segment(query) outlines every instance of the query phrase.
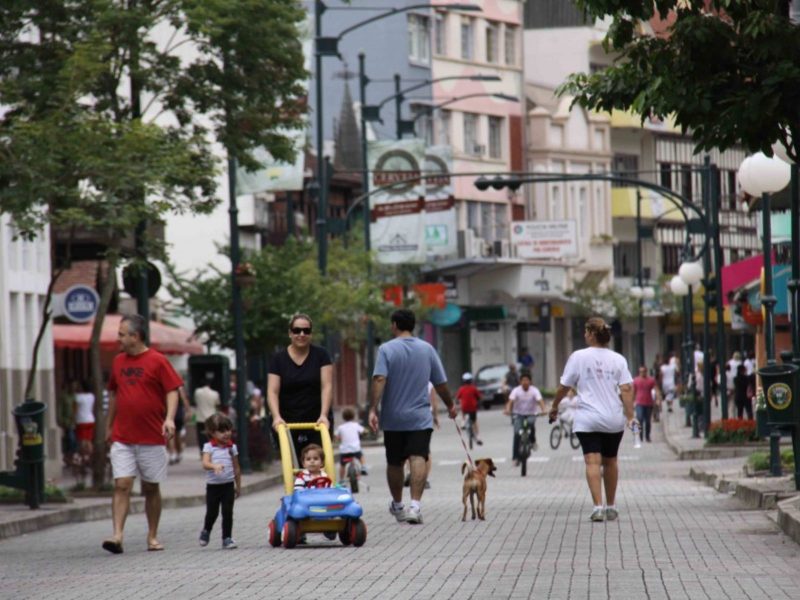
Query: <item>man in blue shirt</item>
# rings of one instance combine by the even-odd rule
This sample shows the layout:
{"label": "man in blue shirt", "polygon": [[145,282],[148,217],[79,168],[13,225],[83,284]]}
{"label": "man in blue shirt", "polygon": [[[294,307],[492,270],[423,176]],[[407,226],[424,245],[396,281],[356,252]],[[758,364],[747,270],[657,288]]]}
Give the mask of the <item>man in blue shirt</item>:
{"label": "man in blue shirt", "polygon": [[[448,388],[443,366],[434,348],[426,342],[413,336],[415,317],[412,311],[400,308],[391,315],[391,328],[394,339],[380,346],[373,375],[369,416],[369,424],[374,431],[383,429],[387,466],[387,478],[392,498],[389,511],[399,522],[422,523],[420,502],[426,479],[426,460],[429,454],[433,424],[428,383],[432,383],[437,393],[446,405],[451,419],[456,417],[457,412]],[[403,483],[403,464],[409,460],[411,477],[410,486],[411,499],[410,508],[406,511],[402,501]],[[381,401],[380,421],[376,409]]]}

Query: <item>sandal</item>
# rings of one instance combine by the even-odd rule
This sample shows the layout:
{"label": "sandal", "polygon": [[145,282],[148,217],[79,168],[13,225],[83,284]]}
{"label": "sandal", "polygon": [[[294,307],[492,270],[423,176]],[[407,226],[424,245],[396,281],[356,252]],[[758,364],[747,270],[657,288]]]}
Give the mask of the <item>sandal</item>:
{"label": "sandal", "polygon": [[160,542],[156,541],[154,542],[148,542],[148,545],[147,550],[150,551],[163,551],[165,548]]}
{"label": "sandal", "polygon": [[123,553],[123,548],[121,542],[116,540],[111,539],[103,541],[102,546],[103,549],[113,554],[119,554]]}

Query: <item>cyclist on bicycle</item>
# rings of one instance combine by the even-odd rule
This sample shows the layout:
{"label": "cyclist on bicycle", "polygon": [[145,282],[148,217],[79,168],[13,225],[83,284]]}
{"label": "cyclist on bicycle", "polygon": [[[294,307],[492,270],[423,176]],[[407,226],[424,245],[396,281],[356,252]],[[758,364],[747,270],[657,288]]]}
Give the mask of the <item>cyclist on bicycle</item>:
{"label": "cyclist on bicycle", "polygon": [[340,459],[339,480],[344,481],[346,465],[353,458],[357,458],[361,465],[361,474],[367,475],[367,469],[362,452],[361,446],[360,435],[366,430],[355,419],[355,411],[351,408],[345,408],[342,413],[343,423],[336,428],[335,435],[340,443]]}
{"label": "cyclist on bicycle", "polygon": [[531,431],[531,440],[533,444],[533,450],[537,449],[535,429],[535,416],[544,412],[545,408],[542,394],[532,383],[532,378],[528,371],[523,370],[520,374],[520,385],[516,387],[510,392],[508,401],[503,414],[512,415],[514,431],[513,444],[513,456],[514,466],[519,466],[518,448],[520,431],[525,418],[527,418]]}
{"label": "cyclist on bicycle", "polygon": [[479,437],[479,431],[477,419],[477,412],[480,399],[480,393],[477,387],[473,383],[472,373],[466,372],[462,376],[462,384],[456,393],[456,398],[460,404],[463,422],[466,423],[467,419],[471,422],[475,440],[479,446],[483,444]]}

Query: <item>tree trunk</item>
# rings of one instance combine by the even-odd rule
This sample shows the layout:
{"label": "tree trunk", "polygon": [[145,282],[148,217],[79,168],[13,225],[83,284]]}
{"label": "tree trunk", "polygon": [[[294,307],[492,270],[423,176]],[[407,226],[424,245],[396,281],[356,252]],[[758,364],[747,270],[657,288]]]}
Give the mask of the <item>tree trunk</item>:
{"label": "tree trunk", "polygon": [[[32,397],[38,363],[38,355],[41,343],[52,315],[51,307],[53,290],[58,280],[65,270],[69,268],[71,263],[71,250],[75,231],[72,227],[66,245],[66,256],[62,265],[57,269],[52,271],[51,277],[46,294],[45,301],[42,311],[42,318],[39,329],[32,352],[31,363],[31,368],[27,379],[24,396],[25,401],[34,398]],[[51,242],[51,264],[55,264],[54,259],[53,245]]]}
{"label": "tree trunk", "polygon": [[104,320],[116,283],[116,268],[119,257],[118,247],[109,248],[106,258],[108,263],[108,270],[106,278],[103,282],[98,309],[93,325],[90,344],[90,360],[92,387],[95,398],[94,408],[95,422],[94,446],[92,458],[92,484],[95,490],[100,490],[105,482],[106,466],[106,415],[103,409],[103,392],[105,387],[102,375],[100,339]]}

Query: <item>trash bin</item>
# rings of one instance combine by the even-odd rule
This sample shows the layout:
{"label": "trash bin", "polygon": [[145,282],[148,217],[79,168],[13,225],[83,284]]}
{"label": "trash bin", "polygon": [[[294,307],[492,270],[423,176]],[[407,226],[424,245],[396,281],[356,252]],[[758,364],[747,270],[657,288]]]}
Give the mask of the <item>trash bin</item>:
{"label": "trash bin", "polygon": [[44,445],[43,441],[45,404],[40,402],[26,402],[13,409],[20,441],[21,452],[20,457],[22,462],[44,462]]}
{"label": "trash bin", "polygon": [[42,402],[27,401],[13,409],[15,419],[19,436],[19,449],[17,470],[22,486],[25,491],[26,502],[31,509],[39,508],[44,499],[44,415],[47,406]]}
{"label": "trash bin", "polygon": [[794,426],[800,424],[800,404],[796,397],[798,390],[798,383],[800,375],[800,368],[793,363],[771,365],[761,368],[758,373],[761,377],[766,398],[768,423],[772,425],[790,425]]}

